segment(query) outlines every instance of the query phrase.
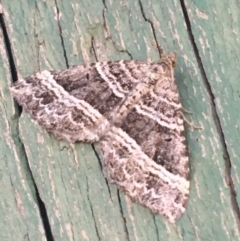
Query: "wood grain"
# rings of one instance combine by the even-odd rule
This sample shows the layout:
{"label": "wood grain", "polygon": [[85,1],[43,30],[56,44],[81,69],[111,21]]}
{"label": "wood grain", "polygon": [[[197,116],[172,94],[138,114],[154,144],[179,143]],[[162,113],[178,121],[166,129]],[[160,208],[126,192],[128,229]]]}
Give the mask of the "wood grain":
{"label": "wood grain", "polygon": [[[9,93],[8,87],[12,79],[7,54],[7,50],[2,34],[1,41],[0,96],[0,122],[3,130],[0,134],[0,159],[2,164],[0,168],[0,234],[1,240],[125,240],[131,241],[160,240],[239,240],[239,195],[235,198],[233,191],[240,195],[239,183],[240,105],[239,59],[240,51],[239,47],[240,30],[238,1],[229,0],[205,2],[201,1],[152,0],[110,1],[89,0],[53,1],[2,0],[2,13],[1,24],[4,19],[18,76],[27,76],[44,69],[61,69],[78,63],[124,59],[159,59],[159,45],[165,50],[178,52],[178,65],[175,71],[175,76],[180,92],[183,106],[193,114],[185,116],[196,125],[202,125],[202,131],[185,127],[191,164],[191,189],[186,214],[174,225],[170,224],[160,216],[151,214],[148,209],[133,203],[105,179],[101,164],[92,146],[84,144],[71,145],[64,142],[59,142],[32,122],[24,112],[19,113]],[[41,217],[42,209],[41,200],[44,204],[50,225],[50,231],[46,229],[47,221]]]}
{"label": "wood grain", "polygon": [[0,33],[0,65],[2,66],[0,69],[0,124],[1,128],[0,135],[0,198],[0,240],[19,240],[18,237],[22,240],[46,240],[46,236],[38,206],[39,206],[35,189],[34,189],[32,177],[29,169],[28,162],[24,149],[23,144],[19,138],[19,130],[18,128],[19,114],[10,95],[9,86],[11,82],[11,78],[10,67],[8,63],[8,58],[3,39],[3,33],[1,28]]}

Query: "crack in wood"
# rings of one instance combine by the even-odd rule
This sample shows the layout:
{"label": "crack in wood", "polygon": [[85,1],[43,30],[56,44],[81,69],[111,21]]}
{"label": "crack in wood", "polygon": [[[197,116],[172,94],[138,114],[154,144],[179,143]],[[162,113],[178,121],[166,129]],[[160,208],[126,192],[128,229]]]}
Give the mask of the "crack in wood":
{"label": "crack in wood", "polygon": [[67,69],[68,67],[69,69],[69,64],[66,51],[64,40],[63,36],[62,29],[60,22],[60,14],[59,16],[60,12],[57,4],[57,1],[55,0],[56,11],[57,15],[57,20],[59,31],[60,38],[61,40],[61,44],[63,49],[64,57]]}
{"label": "crack in wood", "polygon": [[120,192],[121,191],[117,190],[117,194],[120,210],[121,216],[123,220],[124,228],[126,236],[126,240],[129,241],[130,241],[130,237],[129,235],[128,228],[125,216],[124,216],[121,200],[120,196]]}
{"label": "crack in wood", "polygon": [[240,233],[240,211],[236,196],[235,186],[234,185],[231,174],[231,161],[226,142],[223,130],[221,126],[221,122],[218,114],[216,106],[214,92],[213,94],[212,88],[209,82],[199,53],[192,31],[191,23],[188,14],[187,9],[185,5],[184,0],[180,0],[180,2],[182,10],[186,24],[190,41],[192,44],[194,53],[199,67],[202,78],[204,81],[205,86],[210,98],[209,97],[210,102],[213,119],[214,120],[218,135],[219,135],[220,142],[222,146],[223,157],[225,161],[225,171],[228,181],[227,185],[228,185],[230,189],[231,201],[232,206],[236,219],[239,231]]}
{"label": "crack in wood", "polygon": [[[52,233],[50,224],[45,205],[43,201],[40,196],[39,192],[30,167],[26,152],[24,145],[24,144],[21,139],[19,134],[18,123],[17,125],[16,132],[18,141],[20,144],[20,148],[23,155],[26,161],[26,165],[27,171],[30,175],[33,185],[36,196],[36,203],[38,207],[41,218],[43,225],[44,230],[46,235],[46,239],[49,241],[54,241],[53,235]],[[15,65],[13,52],[11,47],[11,43],[8,35],[7,30],[5,23],[3,14],[0,14],[0,24],[2,29],[3,35],[4,40],[8,57],[8,58],[12,80],[14,82],[18,79],[17,70]],[[20,114],[21,116],[22,108],[16,103],[15,103],[15,107],[17,110],[17,116],[19,120]]]}
{"label": "crack in wood", "polygon": [[138,0],[139,2],[140,9],[143,17],[145,21],[149,23],[150,24],[154,39],[155,42],[158,50],[159,55],[160,59],[163,53],[163,49],[159,43],[158,44],[156,33],[153,22],[149,19],[146,17],[143,7],[141,0]]}
{"label": "crack in wood", "polygon": [[95,228],[96,234],[98,238],[99,241],[101,241],[101,240],[98,229],[95,216],[94,217],[94,213],[90,197],[89,196],[89,190],[88,179],[86,175],[87,181],[87,197],[91,211],[92,216]]}

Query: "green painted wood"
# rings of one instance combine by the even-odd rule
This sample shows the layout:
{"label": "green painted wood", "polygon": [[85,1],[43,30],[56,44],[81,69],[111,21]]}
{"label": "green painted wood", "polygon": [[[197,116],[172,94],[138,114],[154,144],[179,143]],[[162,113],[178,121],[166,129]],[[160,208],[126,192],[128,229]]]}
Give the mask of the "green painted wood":
{"label": "green painted wood", "polygon": [[[185,109],[190,110],[192,115],[185,114],[187,118],[204,129],[200,130],[186,128],[186,132],[191,162],[191,191],[186,213],[175,225],[170,224],[160,216],[151,214],[147,209],[133,203],[113,185],[106,180],[100,163],[91,145],[78,143],[74,145],[58,141],[32,122],[27,114],[22,113],[20,119],[16,113],[8,89],[11,78],[3,43],[1,53],[4,70],[1,74],[1,119],[2,129],[9,133],[9,125],[13,126],[7,139],[4,134],[0,139],[1,153],[4,166],[1,170],[1,180],[7,180],[0,188],[1,193],[6,193],[0,207],[0,233],[8,232],[1,240],[24,240],[27,232],[29,240],[44,240],[44,230],[41,223],[33,181],[34,180],[41,199],[45,205],[53,237],[57,240],[140,240],[239,240],[239,221],[231,200],[231,189],[225,179],[229,179],[223,152],[223,146],[213,113],[214,101],[232,166],[231,175],[237,194],[240,194],[238,173],[239,145],[239,113],[238,51],[239,25],[237,17],[240,13],[236,1],[186,1],[187,8],[194,37],[208,81],[215,99],[209,93],[209,88],[189,37],[186,21],[179,1],[150,0],[112,1],[87,0],[53,1],[2,0],[3,12],[19,76],[25,76],[44,69],[60,69],[75,64],[95,61],[125,59],[159,59],[158,44],[168,51],[178,50],[178,65],[174,72]],[[17,208],[14,193],[14,184],[23,200],[24,209],[28,215],[23,219]],[[4,202],[12,205],[9,210],[3,204]],[[21,188],[22,183],[27,185],[28,189]],[[5,140],[13,140],[10,146]],[[22,154],[25,149],[26,155]]]}
{"label": "green painted wood", "polygon": [[19,118],[18,112],[15,107],[9,91],[9,86],[11,81],[11,77],[7,54],[5,48],[2,31],[0,29],[0,113],[0,184],[0,240],[46,240],[45,233],[39,211],[35,192],[32,179],[29,170],[26,157],[24,151],[21,140],[19,138],[18,122]]}
{"label": "green painted wood", "polygon": [[[191,23],[196,42],[203,64],[205,72],[213,94],[217,112],[221,123],[221,130],[225,138],[225,142],[232,167],[231,170],[231,175],[233,180],[233,184],[237,194],[237,202],[240,203],[240,160],[240,88],[240,71],[239,62],[240,51],[239,44],[240,30],[239,7],[240,1],[220,1],[215,0],[210,2],[204,1],[200,2],[196,1],[188,1],[188,4],[192,11],[192,19]],[[205,36],[212,36],[207,39]]]}

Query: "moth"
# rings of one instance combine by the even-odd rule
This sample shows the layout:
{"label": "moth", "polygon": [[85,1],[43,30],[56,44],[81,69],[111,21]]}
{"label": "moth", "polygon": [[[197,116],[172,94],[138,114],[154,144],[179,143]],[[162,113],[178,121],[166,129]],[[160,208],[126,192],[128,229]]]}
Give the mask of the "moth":
{"label": "moth", "polygon": [[179,218],[185,210],[189,192],[189,160],[185,142],[183,110],[174,77],[174,68],[176,64],[176,53],[163,54],[159,62],[147,62],[132,60],[124,60],[113,62],[100,62],[75,66],[65,70],[56,71],[52,70],[46,70],[26,78],[19,80],[12,85],[11,90],[12,95],[30,116],[41,126],[53,134],[56,138],[74,142],[78,141],[92,143],[99,142],[104,164],[108,177],[112,181],[133,200],[147,207],[154,213],[159,213],[173,223]]}

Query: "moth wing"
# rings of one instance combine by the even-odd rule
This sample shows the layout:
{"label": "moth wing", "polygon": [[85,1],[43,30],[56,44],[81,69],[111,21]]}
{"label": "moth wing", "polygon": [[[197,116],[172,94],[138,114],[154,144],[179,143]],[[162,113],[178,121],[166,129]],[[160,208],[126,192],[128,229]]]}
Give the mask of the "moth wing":
{"label": "moth wing", "polygon": [[157,213],[162,215],[168,219],[172,223],[179,219],[185,210],[186,203],[188,198],[189,190],[189,181],[183,176],[174,174],[167,170],[164,166],[157,163],[146,155],[138,144],[125,132],[120,128],[112,127],[103,140],[100,141],[101,145],[101,150],[104,162],[104,166],[107,171],[107,174],[110,180],[116,184],[122,190],[134,201],[135,201],[150,209],[153,213]]}
{"label": "moth wing", "polygon": [[[135,89],[136,93],[132,92],[118,111],[119,115],[116,115],[112,127],[100,140],[102,153],[106,169],[110,179],[118,185],[128,195],[134,200],[148,207],[155,213],[159,213],[168,218],[169,222],[175,222],[181,215],[184,211],[188,197],[189,189],[189,161],[184,134],[184,123],[182,109],[176,85],[174,81],[172,64],[162,63],[150,66],[148,72],[148,78]],[[136,102],[136,97],[140,99]]]}
{"label": "moth wing", "polygon": [[54,76],[48,71],[44,71],[42,72],[24,79],[19,80],[12,85],[11,90],[12,94],[21,106],[22,105],[24,110],[29,113],[34,120],[48,131],[53,133],[57,139],[63,139],[73,143],[78,140],[82,141],[91,142],[98,141],[100,132],[108,126],[108,121],[102,115],[86,102],[72,96],[56,83]]}
{"label": "moth wing", "polygon": [[[87,65],[74,66],[66,70],[60,71],[45,71],[36,74],[24,79],[19,80],[12,85],[11,90],[12,94],[18,102],[31,116],[36,122],[48,131],[53,133],[59,139],[64,139],[71,142],[79,141],[92,142],[98,141],[100,137],[109,126],[109,118],[118,108],[132,89],[136,86],[144,72],[144,69],[137,70],[133,69],[135,61],[120,61],[118,62],[105,62]],[[143,63],[139,62],[140,66]]]}

